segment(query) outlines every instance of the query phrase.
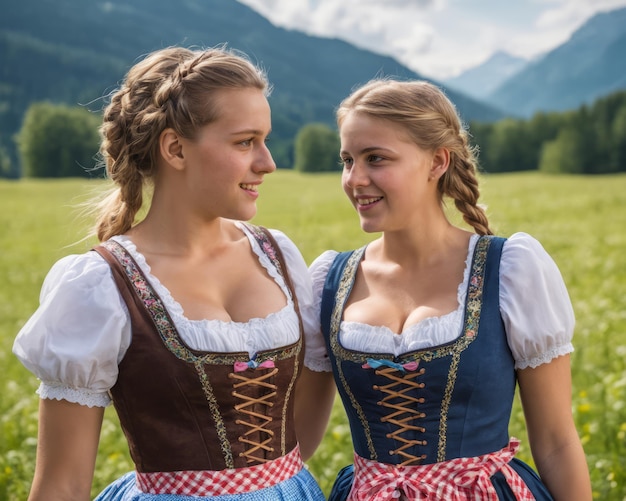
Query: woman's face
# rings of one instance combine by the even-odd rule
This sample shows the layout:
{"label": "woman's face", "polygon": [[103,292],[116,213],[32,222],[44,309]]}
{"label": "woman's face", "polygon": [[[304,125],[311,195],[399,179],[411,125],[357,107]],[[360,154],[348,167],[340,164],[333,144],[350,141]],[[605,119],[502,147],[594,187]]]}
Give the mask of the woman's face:
{"label": "woman's face", "polygon": [[428,217],[429,212],[440,208],[437,193],[437,182],[431,178],[436,155],[417,146],[408,136],[402,127],[388,120],[376,118],[360,112],[350,112],[344,119],[340,128],[341,150],[340,155],[343,163],[342,186],[359,215],[362,229],[367,232],[400,231],[407,228],[421,217]]}
{"label": "woman's face", "polygon": [[194,140],[182,139],[182,153],[185,163],[187,193],[179,195],[187,198],[202,217],[209,218],[221,217],[239,220],[250,220],[256,213],[256,201],[259,195],[258,188],[263,181],[264,175],[273,172],[276,167],[266,143],[267,138],[271,130],[271,114],[268,102],[263,92],[255,88],[220,90],[213,100],[218,110],[218,119],[200,129]]}

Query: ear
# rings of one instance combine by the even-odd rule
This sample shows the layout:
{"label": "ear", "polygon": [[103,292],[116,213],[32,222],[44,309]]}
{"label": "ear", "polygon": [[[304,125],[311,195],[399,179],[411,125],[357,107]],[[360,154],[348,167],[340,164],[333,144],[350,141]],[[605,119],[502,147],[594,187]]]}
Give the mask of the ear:
{"label": "ear", "polygon": [[177,133],[172,128],[165,128],[159,136],[159,150],[162,157],[168,164],[178,170],[182,170],[184,167],[184,162],[183,149],[181,139]]}
{"label": "ear", "polygon": [[434,151],[430,170],[429,175],[429,180],[438,181],[439,179],[448,169],[450,161],[450,152],[445,148],[439,148]]}

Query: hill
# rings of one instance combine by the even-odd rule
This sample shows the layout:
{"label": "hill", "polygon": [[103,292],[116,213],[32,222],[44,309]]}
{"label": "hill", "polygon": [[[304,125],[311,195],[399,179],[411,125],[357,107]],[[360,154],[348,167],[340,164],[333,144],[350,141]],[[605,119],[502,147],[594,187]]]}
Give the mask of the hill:
{"label": "hill", "polygon": [[[11,137],[19,128],[24,111],[31,102],[42,100],[72,104],[89,104],[90,109],[99,110],[102,106],[101,98],[113,89],[126,71],[140,55],[170,45],[201,46],[206,47],[225,43],[248,54],[267,70],[274,87],[272,96],[273,122],[272,149],[279,165],[291,166],[291,142],[300,127],[305,123],[316,121],[334,124],[333,109],[354,86],[378,75],[394,75],[404,78],[422,78],[391,58],[359,49],[343,41],[309,36],[303,33],[277,27],[248,7],[233,0],[132,0],[87,1],[79,0],[22,0],[5,4],[0,19],[0,58],[3,62],[0,72],[0,145],[12,149]],[[492,121],[503,115],[494,108],[452,90],[448,94],[454,100],[465,120]]]}
{"label": "hill", "polygon": [[626,89],[626,7],[614,11],[597,14],[574,33],[569,40],[540,59],[530,64],[523,70],[504,82],[489,96],[488,101],[501,109],[520,116],[529,116],[538,111],[562,111],[576,108],[621,89]]}
{"label": "hill", "polygon": [[524,68],[529,61],[512,55],[502,51],[498,51],[483,63],[462,73],[456,77],[445,80],[445,84],[464,93],[479,99],[486,99],[496,88],[510,77]]}

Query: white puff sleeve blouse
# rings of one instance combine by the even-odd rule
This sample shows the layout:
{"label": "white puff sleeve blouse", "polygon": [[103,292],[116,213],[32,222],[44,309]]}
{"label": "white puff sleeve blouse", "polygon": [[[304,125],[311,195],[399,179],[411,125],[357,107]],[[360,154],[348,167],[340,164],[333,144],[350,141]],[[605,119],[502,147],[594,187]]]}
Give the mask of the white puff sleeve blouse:
{"label": "white puff sleeve blouse", "polygon": [[[41,380],[38,392],[41,398],[62,399],[88,406],[107,406],[111,400],[109,391],[117,380],[118,367],[130,344],[132,336],[130,318],[124,301],[119,293],[109,265],[95,251],[82,254],[66,256],[54,264],[46,277],[41,290],[39,307],[19,332],[14,342],[13,351],[23,364]],[[193,349],[210,352],[247,352],[252,356],[258,351],[286,346],[297,341],[299,334],[299,322],[290,298],[284,308],[263,318],[253,318],[246,322],[227,322],[213,319],[201,320],[188,320],[182,307],[150,271],[150,267],[129,238],[121,236],[113,238],[128,250],[163,301],[183,341]],[[311,284],[306,264],[299,250],[285,234],[276,230],[271,231],[282,252],[294,287],[301,311],[305,332],[309,337],[311,329],[317,329]],[[253,251],[263,266],[289,298],[286,285],[256,240],[243,225],[238,225],[248,236]]]}
{"label": "white puff sleeve blouse", "polygon": [[[506,240],[503,248],[500,267],[500,311],[505,325],[508,343],[513,355],[516,369],[536,367],[573,351],[572,339],[575,323],[574,313],[568,293],[558,267],[538,241],[527,233],[516,233]],[[408,328],[403,333],[396,333],[383,326],[373,326],[343,321],[340,326],[339,336],[344,347],[356,351],[401,354],[450,342],[461,334],[466,293],[472,258],[478,235],[473,235],[470,241],[463,280],[457,290],[458,308],[445,316],[428,318]],[[321,308],[321,297],[325,279],[337,252],[325,251],[309,267],[312,280],[318,321]],[[315,371],[331,371],[325,344],[318,325],[317,334],[308,337],[305,365]]]}

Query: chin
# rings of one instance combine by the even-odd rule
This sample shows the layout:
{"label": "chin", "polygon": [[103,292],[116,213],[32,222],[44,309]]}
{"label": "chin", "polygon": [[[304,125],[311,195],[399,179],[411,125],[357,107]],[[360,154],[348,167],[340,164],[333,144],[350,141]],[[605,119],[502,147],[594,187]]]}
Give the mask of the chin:
{"label": "chin", "polygon": [[375,233],[383,231],[383,229],[378,225],[368,221],[361,221],[360,225],[363,231],[367,233]]}
{"label": "chin", "polygon": [[256,206],[252,208],[244,210],[235,211],[234,216],[229,218],[241,221],[248,221],[255,217],[257,213],[257,210]]}

